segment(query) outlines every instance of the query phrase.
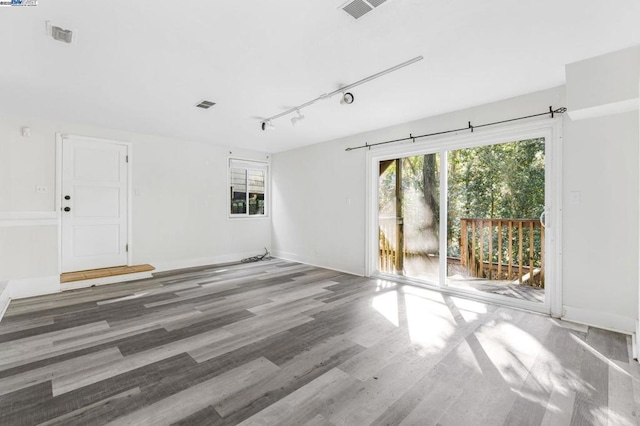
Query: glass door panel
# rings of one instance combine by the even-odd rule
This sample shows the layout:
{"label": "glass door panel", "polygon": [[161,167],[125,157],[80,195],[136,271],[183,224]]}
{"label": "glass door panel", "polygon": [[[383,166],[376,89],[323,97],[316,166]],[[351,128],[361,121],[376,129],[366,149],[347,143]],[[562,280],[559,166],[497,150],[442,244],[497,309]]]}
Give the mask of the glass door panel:
{"label": "glass door panel", "polygon": [[447,262],[446,285],[487,293],[491,293],[544,304],[545,292],[544,251],[545,237],[540,218],[545,208],[545,142],[543,137],[521,141],[454,150],[447,153]]}
{"label": "glass door panel", "polygon": [[439,284],[440,258],[440,238],[439,234],[440,214],[440,155],[436,153],[379,161],[378,204],[378,270],[382,272],[402,275],[423,280],[435,284]]}

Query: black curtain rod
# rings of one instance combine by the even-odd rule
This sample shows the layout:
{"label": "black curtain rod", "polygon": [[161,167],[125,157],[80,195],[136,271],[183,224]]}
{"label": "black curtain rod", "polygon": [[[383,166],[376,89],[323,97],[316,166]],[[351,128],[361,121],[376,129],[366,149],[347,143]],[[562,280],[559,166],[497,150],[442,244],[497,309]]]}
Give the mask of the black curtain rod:
{"label": "black curtain rod", "polygon": [[473,126],[469,120],[467,127],[451,130],[432,133],[414,136],[410,134],[409,137],[392,140],[370,144],[366,143],[361,146],[346,148],[345,151],[349,151],[366,148],[370,149],[372,147],[386,144],[412,140],[415,143],[415,139],[439,135],[458,132],[466,130],[474,131],[474,129],[486,127],[510,122],[527,119],[540,116],[549,115],[553,118],[555,114],[561,114],[567,111],[566,107],[561,107],[554,110],[551,105],[548,112],[525,116],[499,121]]}

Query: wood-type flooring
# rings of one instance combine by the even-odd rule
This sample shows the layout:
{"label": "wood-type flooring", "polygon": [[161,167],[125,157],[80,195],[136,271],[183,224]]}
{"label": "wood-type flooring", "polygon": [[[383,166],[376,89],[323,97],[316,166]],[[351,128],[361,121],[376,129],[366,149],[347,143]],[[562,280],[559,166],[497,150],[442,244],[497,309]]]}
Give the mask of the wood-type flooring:
{"label": "wood-type flooring", "polygon": [[275,259],[249,264],[218,266],[155,274],[154,278],[13,301],[0,325],[0,425],[165,425],[482,425],[637,425],[640,383],[638,363],[630,359],[630,336],[578,325],[539,315],[450,296],[428,290]]}

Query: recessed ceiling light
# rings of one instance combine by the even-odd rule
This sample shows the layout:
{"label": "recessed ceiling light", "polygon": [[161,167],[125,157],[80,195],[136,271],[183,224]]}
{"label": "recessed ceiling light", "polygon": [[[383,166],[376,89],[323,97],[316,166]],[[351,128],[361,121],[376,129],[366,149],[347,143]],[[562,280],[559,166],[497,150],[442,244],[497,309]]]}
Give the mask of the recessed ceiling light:
{"label": "recessed ceiling light", "polygon": [[195,106],[204,109],[208,109],[216,104],[214,103],[216,102],[206,101],[208,100],[204,100],[202,101]]}

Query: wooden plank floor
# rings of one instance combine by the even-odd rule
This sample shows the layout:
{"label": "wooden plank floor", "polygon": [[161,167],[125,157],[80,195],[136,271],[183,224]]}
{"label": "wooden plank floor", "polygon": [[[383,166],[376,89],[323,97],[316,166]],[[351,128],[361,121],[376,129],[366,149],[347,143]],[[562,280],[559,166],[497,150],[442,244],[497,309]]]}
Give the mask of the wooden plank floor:
{"label": "wooden plank floor", "polygon": [[630,338],[616,333],[574,325],[542,316],[444,295],[435,292],[278,260],[257,263],[195,269],[155,275],[153,279],[85,289],[12,302],[0,326],[0,425],[95,425],[99,424],[262,425],[553,425],[586,424],[636,425],[640,394],[639,367],[629,356]]}

